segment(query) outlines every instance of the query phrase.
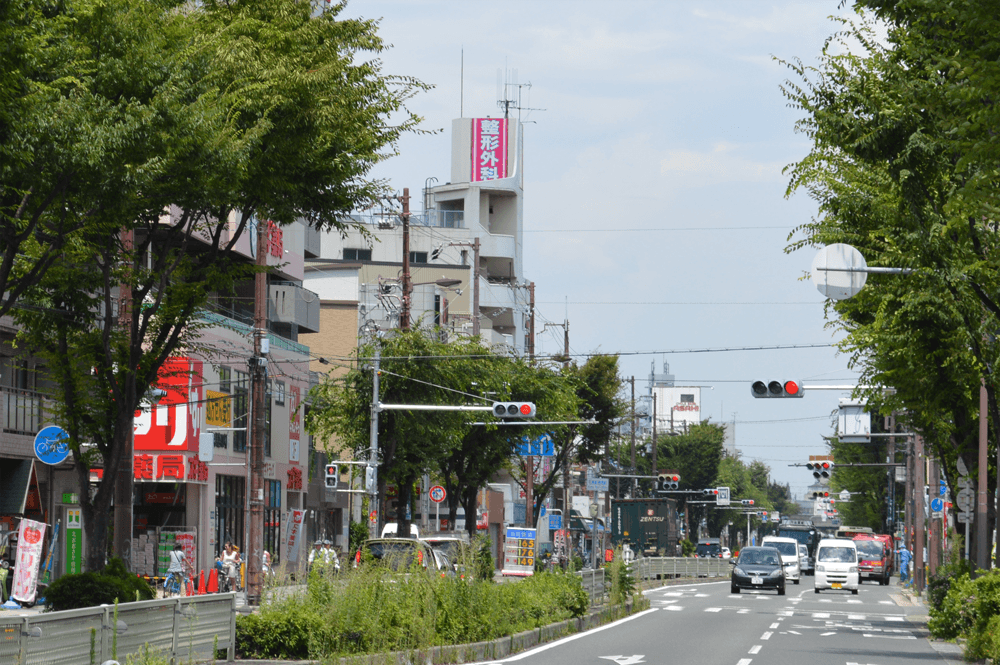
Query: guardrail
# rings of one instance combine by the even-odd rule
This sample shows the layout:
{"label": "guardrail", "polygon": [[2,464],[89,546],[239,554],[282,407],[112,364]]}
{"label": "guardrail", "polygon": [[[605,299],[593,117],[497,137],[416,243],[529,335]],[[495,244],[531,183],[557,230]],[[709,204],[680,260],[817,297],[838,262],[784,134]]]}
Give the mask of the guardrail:
{"label": "guardrail", "polygon": [[602,568],[595,570],[591,569],[574,573],[581,578],[584,589],[587,591],[591,604],[599,603],[603,602],[607,594],[607,590],[605,586],[605,570]]}
{"label": "guardrail", "polygon": [[676,577],[729,577],[731,573],[730,559],[713,558],[673,557],[644,557],[634,560],[631,564],[633,574],[637,580],[641,580]]}
{"label": "guardrail", "polygon": [[139,653],[145,645],[175,663],[197,659],[206,660],[213,659],[215,649],[226,650],[228,661],[235,658],[235,631],[236,597],[234,593],[123,603],[118,605],[116,618],[114,606],[102,606],[24,616],[0,617],[0,663],[16,663],[24,665],[78,665],[82,663],[101,663],[113,659],[123,663],[128,656]]}

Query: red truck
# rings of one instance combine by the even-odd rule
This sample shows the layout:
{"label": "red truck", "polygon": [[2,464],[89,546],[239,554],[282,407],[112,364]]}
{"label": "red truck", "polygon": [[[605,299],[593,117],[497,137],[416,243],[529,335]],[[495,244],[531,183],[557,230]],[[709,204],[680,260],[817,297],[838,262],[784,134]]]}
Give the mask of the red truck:
{"label": "red truck", "polygon": [[854,538],[858,553],[858,561],[859,583],[868,580],[878,581],[882,585],[888,585],[894,572],[895,554],[891,536],[880,534],[858,534]]}

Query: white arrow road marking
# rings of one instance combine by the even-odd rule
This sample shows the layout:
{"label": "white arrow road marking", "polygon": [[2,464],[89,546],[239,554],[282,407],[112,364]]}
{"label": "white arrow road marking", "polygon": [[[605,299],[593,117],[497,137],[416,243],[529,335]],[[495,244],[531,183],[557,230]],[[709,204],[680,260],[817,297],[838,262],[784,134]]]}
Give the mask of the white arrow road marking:
{"label": "white arrow road marking", "polygon": [[639,663],[644,663],[644,655],[638,655],[626,656],[619,655],[615,656],[607,656],[601,657],[602,659],[613,660],[619,665],[635,665]]}
{"label": "white arrow road marking", "polygon": [[759,653],[762,647],[762,645],[756,645],[752,647],[751,647],[748,653],[752,655],[755,655]]}
{"label": "white arrow road marking", "polygon": [[774,634],[770,631],[764,632],[760,639],[763,640],[769,640],[769,638]]}

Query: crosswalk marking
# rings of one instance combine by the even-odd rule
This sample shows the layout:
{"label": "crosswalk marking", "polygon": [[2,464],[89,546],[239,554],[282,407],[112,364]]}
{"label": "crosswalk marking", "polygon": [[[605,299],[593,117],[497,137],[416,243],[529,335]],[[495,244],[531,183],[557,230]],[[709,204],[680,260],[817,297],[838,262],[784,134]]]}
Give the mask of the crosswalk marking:
{"label": "crosswalk marking", "polygon": [[905,618],[900,616],[887,616],[884,618],[888,621],[893,621],[900,622],[905,621]]}
{"label": "crosswalk marking", "polygon": [[866,615],[853,614],[849,614],[848,617],[849,620],[866,620]]}

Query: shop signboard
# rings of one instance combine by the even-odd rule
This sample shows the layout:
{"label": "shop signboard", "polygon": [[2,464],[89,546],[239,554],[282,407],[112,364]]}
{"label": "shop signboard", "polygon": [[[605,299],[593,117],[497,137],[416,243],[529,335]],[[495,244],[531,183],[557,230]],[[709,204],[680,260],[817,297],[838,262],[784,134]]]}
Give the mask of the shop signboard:
{"label": "shop signboard", "polygon": [[78,508],[66,508],[66,521],[65,570],[66,574],[77,574],[82,572],[82,538],[83,534],[82,525],[82,510]]}
{"label": "shop signboard", "polygon": [[24,603],[31,603],[35,601],[39,569],[46,527],[46,524],[23,518],[20,523],[18,533],[18,546],[15,559],[14,576],[11,591],[11,596],[14,600]]}
{"label": "shop signboard", "polygon": [[288,561],[297,562],[299,557],[301,534],[301,528],[303,523],[305,510],[293,509],[289,511],[289,517],[286,530],[286,549]]}
{"label": "shop signboard", "polygon": [[508,150],[507,129],[507,120],[496,118],[473,118],[472,123],[472,150],[471,181],[475,182],[493,180],[507,177],[507,154]]}
{"label": "shop signboard", "polygon": [[532,576],[534,571],[536,540],[536,528],[507,527],[504,545],[504,564],[501,572],[505,576]]}
{"label": "shop signboard", "polygon": [[[138,451],[197,452],[199,448],[199,438],[205,403],[201,361],[184,356],[167,360],[159,373],[156,388],[165,392],[154,405],[147,406],[136,411],[134,423],[134,449]],[[222,420],[225,416],[213,407],[213,419]]]}

